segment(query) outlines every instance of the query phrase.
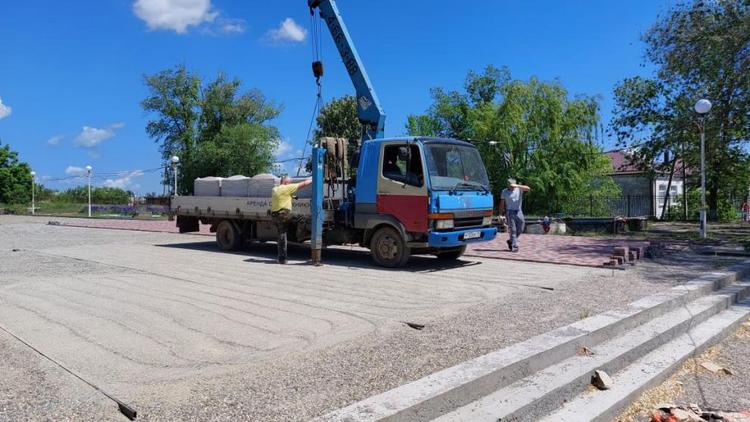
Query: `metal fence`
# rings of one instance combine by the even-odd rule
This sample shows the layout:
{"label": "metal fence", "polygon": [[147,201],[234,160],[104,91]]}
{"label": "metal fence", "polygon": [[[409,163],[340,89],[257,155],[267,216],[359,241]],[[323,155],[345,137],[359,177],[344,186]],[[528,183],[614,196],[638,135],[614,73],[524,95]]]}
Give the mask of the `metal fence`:
{"label": "metal fence", "polygon": [[[684,213],[684,207],[681,196],[663,195],[623,195],[611,196],[589,195],[575,198],[567,201],[563,204],[553,204],[536,201],[525,203],[525,214],[533,216],[583,217],[653,217],[660,219],[683,220],[686,213],[688,221],[697,219],[699,205],[692,203],[688,204],[688,212]],[[720,206],[722,217],[740,218],[742,214],[741,206],[744,201],[742,198],[723,198]],[[708,215],[709,219],[715,219],[719,218],[717,211],[713,210]],[[667,201],[666,213],[662,217],[663,205]]]}

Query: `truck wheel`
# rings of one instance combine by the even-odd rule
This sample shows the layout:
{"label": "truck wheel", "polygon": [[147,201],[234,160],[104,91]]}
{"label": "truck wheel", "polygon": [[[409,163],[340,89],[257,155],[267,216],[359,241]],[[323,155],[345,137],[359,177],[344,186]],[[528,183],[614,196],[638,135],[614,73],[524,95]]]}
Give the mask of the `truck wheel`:
{"label": "truck wheel", "polygon": [[464,245],[456,249],[452,249],[445,252],[441,252],[437,254],[437,259],[444,261],[451,261],[459,259],[465,252],[468,246]]}
{"label": "truck wheel", "polygon": [[394,268],[403,266],[408,262],[410,255],[410,251],[405,242],[397,230],[390,227],[382,227],[373,235],[370,246],[371,253],[375,262],[379,265],[385,267]]}
{"label": "truck wheel", "polygon": [[220,249],[227,251],[239,250],[242,245],[242,238],[241,234],[229,220],[223,220],[218,225],[216,229],[216,242]]}

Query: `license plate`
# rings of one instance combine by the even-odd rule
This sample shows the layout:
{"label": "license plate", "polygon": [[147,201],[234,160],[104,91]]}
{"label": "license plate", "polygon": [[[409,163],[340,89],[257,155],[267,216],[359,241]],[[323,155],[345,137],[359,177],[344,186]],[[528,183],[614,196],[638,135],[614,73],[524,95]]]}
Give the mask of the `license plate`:
{"label": "license plate", "polygon": [[477,238],[481,237],[481,232],[479,231],[474,231],[472,232],[467,232],[464,234],[464,238],[465,240]]}

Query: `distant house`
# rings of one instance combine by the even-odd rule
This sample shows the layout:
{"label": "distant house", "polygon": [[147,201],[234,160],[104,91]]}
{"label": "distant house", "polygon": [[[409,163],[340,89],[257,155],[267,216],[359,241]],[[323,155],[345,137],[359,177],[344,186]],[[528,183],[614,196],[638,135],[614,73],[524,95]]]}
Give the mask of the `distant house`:
{"label": "distant house", "polygon": [[633,163],[626,149],[608,153],[612,163],[612,171],[610,175],[616,183],[620,186],[623,196],[629,205],[629,216],[651,216],[661,219],[663,206],[668,197],[670,206],[679,205],[679,198],[684,192],[684,184],[682,173],[682,163],[680,159],[676,164],[668,196],[667,187],[669,180],[668,172],[654,172],[640,169]]}

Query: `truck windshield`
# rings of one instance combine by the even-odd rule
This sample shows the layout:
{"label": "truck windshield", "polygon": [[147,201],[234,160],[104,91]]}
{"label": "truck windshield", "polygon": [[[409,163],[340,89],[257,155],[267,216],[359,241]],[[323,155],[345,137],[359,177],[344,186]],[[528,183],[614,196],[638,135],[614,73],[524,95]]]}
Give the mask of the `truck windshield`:
{"label": "truck windshield", "polygon": [[450,144],[429,143],[425,145],[425,157],[432,188],[436,190],[489,190],[489,183],[487,174],[480,155],[476,148],[469,146]]}

